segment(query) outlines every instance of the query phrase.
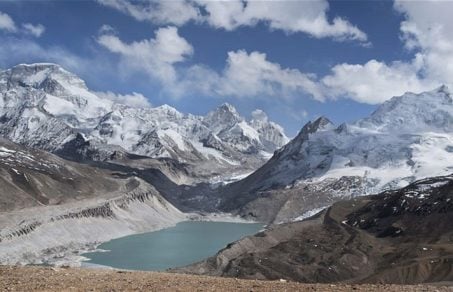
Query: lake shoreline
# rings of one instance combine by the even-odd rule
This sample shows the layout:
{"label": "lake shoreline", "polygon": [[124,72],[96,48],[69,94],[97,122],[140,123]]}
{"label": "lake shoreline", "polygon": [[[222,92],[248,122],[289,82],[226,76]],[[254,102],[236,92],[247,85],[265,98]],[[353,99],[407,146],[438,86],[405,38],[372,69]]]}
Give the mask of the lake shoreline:
{"label": "lake shoreline", "polygon": [[163,271],[193,264],[214,255],[229,244],[247,236],[255,234],[263,229],[263,224],[258,223],[230,221],[232,222],[206,220],[202,221],[196,220],[178,222],[175,226],[155,231],[130,235],[110,240],[98,246],[96,250],[81,254],[86,260],[81,261],[81,267],[92,264],[121,269],[130,270]]}
{"label": "lake shoreline", "polygon": [[[155,232],[171,228],[182,222],[190,222],[194,221],[205,222],[215,222],[238,223],[256,224],[261,222],[246,219],[227,213],[183,213],[186,218],[171,225],[163,226],[160,228],[133,233],[111,238],[105,241],[92,242],[73,250],[72,254],[65,253],[64,257],[56,257],[52,259],[46,258],[43,264],[54,267],[90,268],[87,262],[88,258],[84,256],[84,254],[101,251],[103,250],[97,247],[109,241],[129,236],[138,235],[146,233]],[[111,267],[99,265],[97,268],[104,269],[111,269]],[[32,266],[35,264],[26,264]]]}

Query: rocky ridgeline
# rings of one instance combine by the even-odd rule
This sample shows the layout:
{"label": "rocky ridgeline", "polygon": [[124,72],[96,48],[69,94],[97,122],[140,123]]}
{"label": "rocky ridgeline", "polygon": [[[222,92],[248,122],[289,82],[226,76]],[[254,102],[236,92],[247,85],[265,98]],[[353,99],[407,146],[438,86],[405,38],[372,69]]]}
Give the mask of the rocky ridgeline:
{"label": "rocky ridgeline", "polygon": [[[322,117],[307,123],[296,137],[276,152],[270,160],[246,178],[228,185],[222,192],[219,208],[226,212],[237,212],[243,216],[266,212],[265,216],[257,217],[271,223],[274,216],[282,211],[279,206],[289,207],[290,201],[285,201],[289,193],[292,201],[298,195],[301,202],[306,199],[305,204],[296,206],[314,209],[323,205],[328,205],[342,198],[349,198],[353,195],[366,195],[403,187],[419,179],[450,174],[453,170],[453,98],[447,87],[443,86],[434,90],[418,94],[410,93],[392,98],[378,107],[370,116],[357,121],[336,126],[326,118]],[[314,198],[311,189],[324,189],[328,191],[316,200],[307,199]],[[269,195],[263,198],[263,193]]]}
{"label": "rocky ridgeline", "polygon": [[168,203],[161,197],[155,193],[147,192],[133,192],[124,195],[118,198],[112,199],[105,202],[98,206],[89,207],[81,209],[82,210],[72,211],[68,210],[68,213],[62,214],[57,216],[53,216],[47,219],[40,221],[33,221],[30,223],[22,223],[15,229],[8,228],[8,231],[4,234],[0,233],[0,242],[12,239],[30,234],[42,225],[59,221],[71,219],[96,218],[109,219],[117,219],[114,208],[117,207],[127,211],[129,205],[134,202],[145,203],[153,199],[157,199],[162,206],[168,210]]}
{"label": "rocky ridgeline", "polygon": [[32,232],[37,228],[42,225],[42,223],[37,221],[34,221],[34,222],[27,224],[24,226],[22,226],[16,230],[12,231],[9,231],[7,234],[3,235],[0,236],[0,242],[13,239],[15,237],[20,237],[28,234]]}
{"label": "rocky ridgeline", "polygon": [[[409,224],[407,229],[397,222],[403,216],[413,216],[420,219],[436,214],[447,214],[453,212],[453,176],[444,176],[446,177],[424,179],[401,189],[383,192],[379,197],[379,200],[374,199],[368,204],[359,210],[350,214],[347,218],[346,224],[357,227],[372,233],[376,233],[378,237],[385,237],[389,236],[396,237],[404,236],[407,233],[417,234],[417,230],[420,226]],[[446,222],[440,222],[438,224],[445,224]],[[433,228],[433,233],[437,231]]]}
{"label": "rocky ridgeline", "polygon": [[374,195],[357,197],[353,199],[341,201],[305,220],[273,226],[255,235],[246,237],[225,247],[214,256],[201,262],[175,271],[216,276],[225,276],[238,278],[275,280],[282,279],[310,283],[336,283],[340,282],[355,283],[386,283],[405,284],[428,283],[451,283],[453,279],[453,197],[453,175],[420,180],[403,188]]}

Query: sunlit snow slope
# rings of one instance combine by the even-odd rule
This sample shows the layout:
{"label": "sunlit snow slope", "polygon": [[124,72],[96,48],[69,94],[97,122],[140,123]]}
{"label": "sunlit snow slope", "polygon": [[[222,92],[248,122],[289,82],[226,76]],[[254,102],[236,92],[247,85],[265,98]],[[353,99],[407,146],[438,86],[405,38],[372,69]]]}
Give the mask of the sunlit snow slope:
{"label": "sunlit snow slope", "polygon": [[[282,220],[291,217],[296,217],[311,209],[323,207],[342,197],[368,194],[404,186],[418,179],[428,177],[445,175],[453,172],[453,98],[447,87],[443,86],[435,90],[419,94],[407,93],[403,96],[395,97],[384,103],[369,117],[353,123],[335,126],[327,118],[320,118],[313,122],[307,123],[296,137],[279,151],[263,166],[251,175],[241,181],[231,184],[226,191],[223,207],[227,210],[242,208],[241,212],[267,217],[274,216]],[[276,210],[269,215],[262,212],[269,205]]]}
{"label": "sunlit snow slope", "polygon": [[103,160],[108,159],[117,150],[157,158],[167,157],[196,166],[201,174],[209,176],[214,168],[222,168],[224,173],[236,175],[253,170],[265,162],[274,151],[288,142],[282,128],[268,119],[265,113],[257,111],[250,122],[241,117],[233,106],[225,103],[205,116],[184,115],[168,105],[156,107],[138,108],[114,102],[102,95],[90,91],[82,80],[75,75],[54,64],[41,63],[28,65],[22,64],[7,70],[0,72],[0,135],[18,143],[58,153],[70,158]]}

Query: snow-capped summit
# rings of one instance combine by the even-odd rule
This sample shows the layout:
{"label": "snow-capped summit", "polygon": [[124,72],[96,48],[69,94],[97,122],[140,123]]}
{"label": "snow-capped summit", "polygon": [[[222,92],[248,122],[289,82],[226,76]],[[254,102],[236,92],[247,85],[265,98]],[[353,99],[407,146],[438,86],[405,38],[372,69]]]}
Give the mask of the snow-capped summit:
{"label": "snow-capped summit", "polygon": [[[155,158],[168,157],[193,166],[196,174],[207,177],[213,173],[224,175],[245,171],[249,172],[263,163],[277,149],[286,143],[287,139],[281,127],[269,121],[262,122],[259,127],[245,120],[231,104],[223,104],[205,116],[199,116],[183,114],[171,106],[165,105],[152,108],[139,108],[117,103],[102,95],[98,95],[88,89],[84,81],[74,74],[55,64],[41,63],[37,64],[22,64],[0,72],[0,135],[16,142],[58,153],[62,150],[67,156],[69,149],[74,150],[74,145],[89,145],[96,148],[103,144],[122,147],[124,151]],[[79,149],[81,153],[95,153],[96,149],[88,151]],[[85,139],[85,143],[81,143],[80,139]]]}
{"label": "snow-capped summit", "polygon": [[84,81],[79,78],[75,75],[67,71],[58,65],[50,63],[39,63],[35,64],[20,64],[6,71],[10,73],[10,80],[12,83],[17,82],[21,82],[24,84],[37,88],[41,88],[45,90],[52,90],[53,88],[45,86],[50,82],[62,83],[61,86],[70,84],[71,85],[83,89],[88,90]]}
{"label": "snow-capped summit", "polygon": [[313,128],[314,128],[313,132],[329,130],[332,130],[334,126],[334,124],[327,118],[323,116],[322,116],[318,118],[313,122]]}
{"label": "snow-capped summit", "polygon": [[203,120],[205,125],[212,129],[215,134],[219,134],[219,133],[232,127],[244,119],[240,116],[235,107],[227,103],[224,103],[214,110],[210,112],[206,115]]}
{"label": "snow-capped summit", "polygon": [[404,128],[404,131],[440,131],[451,132],[453,129],[453,98],[447,86],[443,85],[435,90],[419,94],[409,93],[395,97],[385,102],[368,118],[358,122],[357,126],[370,128],[379,131],[400,131]]}
{"label": "snow-capped summit", "polygon": [[215,110],[210,112],[203,119],[204,124],[219,138],[230,143],[237,150],[249,153],[258,153],[267,157],[274,151],[287,143],[288,139],[286,136],[282,127],[268,120],[267,114],[260,110],[255,110],[252,114],[252,119],[248,123],[244,118],[240,116],[236,109],[228,103],[224,103]]}
{"label": "snow-capped summit", "polygon": [[[408,93],[385,102],[369,117],[353,123],[345,124],[336,127],[324,117],[307,123],[296,137],[275,153],[269,161],[248,177],[232,185],[226,195],[225,210],[229,211],[237,207],[247,210],[244,205],[238,206],[238,202],[246,202],[261,199],[263,191],[279,189],[289,195],[291,189],[302,197],[298,199],[305,207],[310,205],[314,209],[330,203],[340,197],[368,194],[404,186],[418,179],[433,176],[442,176],[453,172],[453,100],[447,88],[444,86],[435,90],[418,94]],[[315,196],[311,205],[302,196]],[[288,203],[292,206],[297,206],[294,200]]]}
{"label": "snow-capped summit", "polygon": [[289,140],[284,133],[283,128],[279,125],[269,120],[268,116],[264,111],[257,109],[252,114],[252,119],[250,122],[251,127],[259,133],[261,141],[264,145],[267,145],[268,149],[274,149],[279,148],[278,145],[283,145],[288,144]]}
{"label": "snow-capped summit", "polygon": [[0,73],[0,94],[4,96],[0,101],[0,106],[5,107],[19,107],[27,103],[27,107],[39,107],[43,113],[49,114],[64,119],[66,123],[73,127],[79,127],[81,123],[89,119],[95,118],[103,115],[110,111],[113,103],[107,99],[103,99],[90,92],[86,86],[85,82],[75,75],[67,71],[58,65],[47,63],[40,63],[31,65],[21,64]]}

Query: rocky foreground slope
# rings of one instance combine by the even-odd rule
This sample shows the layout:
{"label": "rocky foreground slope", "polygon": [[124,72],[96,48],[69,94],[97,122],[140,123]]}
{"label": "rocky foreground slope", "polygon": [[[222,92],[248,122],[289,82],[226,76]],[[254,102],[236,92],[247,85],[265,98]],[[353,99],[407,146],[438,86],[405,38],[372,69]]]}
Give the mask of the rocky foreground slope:
{"label": "rocky foreground slope", "polygon": [[186,215],[182,213],[164,198],[158,190],[151,184],[152,178],[148,182],[140,178],[132,172],[71,162],[44,151],[28,148],[0,138],[0,264],[35,263],[55,263],[76,260],[79,251],[92,247],[99,243],[113,238],[135,233],[149,231],[171,226],[186,219]]}
{"label": "rocky foreground slope", "polygon": [[36,290],[43,291],[123,291],[203,291],[326,291],[340,292],[345,291],[360,291],[373,292],[377,291],[418,292],[435,291],[439,292],[452,291],[450,287],[440,286],[412,285],[408,286],[392,285],[356,285],[338,284],[334,285],[318,284],[305,284],[292,282],[245,280],[226,278],[211,277],[149,272],[136,272],[88,269],[61,269],[38,267],[0,267],[0,290],[32,291]]}
{"label": "rocky foreground slope", "polygon": [[420,180],[401,189],[339,202],[318,214],[303,221],[278,225],[258,234],[244,238],[219,251],[217,255],[197,264],[176,270],[180,272],[251,279],[278,279],[282,278],[295,281],[314,283],[344,282],[349,283],[453,283],[453,183],[453,175]]}
{"label": "rocky foreground slope", "polygon": [[448,174],[453,171],[453,97],[447,87],[443,86],[435,90],[418,94],[407,93],[402,96],[395,97],[384,103],[368,117],[349,124],[336,126],[324,117],[307,123],[293,140],[276,152],[266,164],[244,179],[226,186],[222,191],[221,202],[218,207],[225,211],[234,211],[244,216],[275,223],[288,221],[302,215],[306,212],[331,205],[335,201],[360,195],[376,193],[405,186],[418,179]]}

